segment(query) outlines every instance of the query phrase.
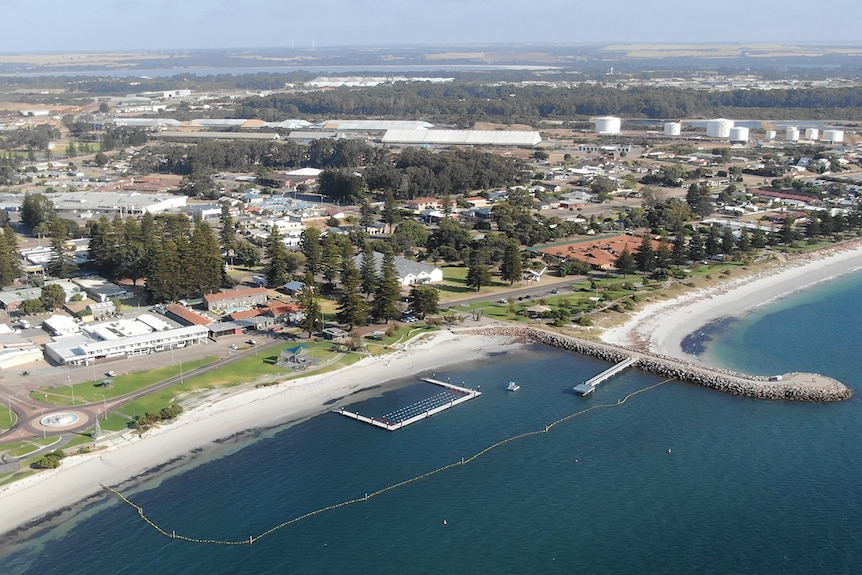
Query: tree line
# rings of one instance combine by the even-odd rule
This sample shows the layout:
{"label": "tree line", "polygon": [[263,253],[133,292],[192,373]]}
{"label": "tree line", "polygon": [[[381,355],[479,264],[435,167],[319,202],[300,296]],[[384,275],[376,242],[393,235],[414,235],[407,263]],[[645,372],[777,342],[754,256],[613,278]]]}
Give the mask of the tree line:
{"label": "tree line", "polygon": [[442,85],[410,84],[383,85],[364,89],[343,88],[322,92],[287,94],[281,93],[247,98],[237,106],[237,117],[276,121],[297,117],[392,117],[454,122],[460,127],[468,127],[477,121],[516,122],[533,124],[545,119],[567,119],[610,114],[638,118],[684,118],[729,115],[740,118],[785,117],[783,110],[792,110],[808,119],[819,118],[826,114],[833,119],[853,120],[862,117],[862,91],[854,87],[775,90],[735,90],[710,92],[701,90],[657,87],[633,87],[622,90],[615,87],[585,85],[563,89],[544,86],[492,85],[457,82]]}

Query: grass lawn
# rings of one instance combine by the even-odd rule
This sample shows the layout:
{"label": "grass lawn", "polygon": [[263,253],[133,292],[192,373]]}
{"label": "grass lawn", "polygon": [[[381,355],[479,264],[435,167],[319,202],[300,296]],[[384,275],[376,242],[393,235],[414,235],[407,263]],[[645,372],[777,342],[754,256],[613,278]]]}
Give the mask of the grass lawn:
{"label": "grass lawn", "polygon": [[4,431],[11,428],[17,420],[17,415],[9,410],[8,405],[0,409],[0,431]]}
{"label": "grass lawn", "polygon": [[[441,293],[442,298],[449,296],[477,293],[475,289],[467,286],[467,280],[468,266],[455,266],[451,265],[441,267],[444,276],[443,282],[434,285]],[[489,288],[505,288],[510,287],[509,283],[501,281],[497,279],[492,279],[491,283],[487,286],[483,286],[482,294]],[[496,290],[491,290],[491,293]]]}
{"label": "grass lawn", "polygon": [[74,388],[75,404],[100,402],[104,399],[112,399],[133,392],[163,380],[178,376],[184,373],[217,361],[219,357],[212,356],[199,360],[186,362],[176,365],[143,372],[139,372],[120,375],[110,378],[114,383],[109,387],[103,387],[101,383],[103,379],[56,388],[43,387],[30,393],[35,400],[44,401],[55,405],[66,406],[72,405],[72,393]]}
{"label": "grass lawn", "polygon": [[37,451],[43,447],[51,445],[61,438],[57,436],[47,436],[49,437],[16,442],[16,444],[21,444],[16,447],[11,449],[6,447],[8,453],[14,457],[21,457],[33,452]]}

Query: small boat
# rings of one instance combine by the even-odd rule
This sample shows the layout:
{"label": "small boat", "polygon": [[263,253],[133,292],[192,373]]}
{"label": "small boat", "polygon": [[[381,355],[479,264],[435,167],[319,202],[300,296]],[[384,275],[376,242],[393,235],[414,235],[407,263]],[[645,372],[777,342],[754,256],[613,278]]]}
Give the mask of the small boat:
{"label": "small boat", "polygon": [[513,380],[511,380],[508,384],[506,389],[509,391],[516,391],[520,389],[520,386]]}

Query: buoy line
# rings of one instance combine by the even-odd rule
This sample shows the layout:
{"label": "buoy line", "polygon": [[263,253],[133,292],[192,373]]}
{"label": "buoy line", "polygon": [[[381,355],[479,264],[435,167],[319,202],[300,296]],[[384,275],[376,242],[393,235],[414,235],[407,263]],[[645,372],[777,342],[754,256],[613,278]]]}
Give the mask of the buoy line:
{"label": "buoy line", "polygon": [[615,403],[595,405],[583,410],[568,415],[553,422],[542,429],[523,433],[499,441],[481,450],[470,457],[435,469],[366,494],[362,497],[348,500],[314,510],[283,522],[257,535],[241,540],[228,540],[196,538],[168,531],[147,517],[143,508],[112,487],[100,483],[102,487],[136,510],[139,516],[156,531],[167,537],[193,543],[227,545],[249,545],[279,530],[319,514],[347,506],[363,502],[393,490],[459,466],[471,463],[495,449],[519,439],[547,433],[557,425],[594,410],[622,406],[632,397],[651,390],[675,379],[671,378],[631,393]]}

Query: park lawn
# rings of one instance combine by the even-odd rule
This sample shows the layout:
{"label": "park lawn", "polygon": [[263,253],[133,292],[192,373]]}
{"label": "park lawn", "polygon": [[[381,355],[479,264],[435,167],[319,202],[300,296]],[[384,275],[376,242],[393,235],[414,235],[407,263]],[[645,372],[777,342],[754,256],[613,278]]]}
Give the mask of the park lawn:
{"label": "park lawn", "polygon": [[49,437],[29,440],[18,442],[24,444],[19,447],[8,451],[11,456],[16,457],[23,457],[42,448],[53,444],[59,441],[60,437],[58,436],[47,436]]}
{"label": "park lawn", "polygon": [[214,362],[220,359],[214,355],[200,360],[184,362],[180,364],[147,371],[119,375],[112,378],[113,384],[109,387],[102,386],[103,379],[91,382],[87,382],[56,388],[43,387],[31,392],[31,397],[36,400],[43,401],[56,405],[65,406],[73,405],[71,397],[74,389],[75,403],[95,403],[103,401],[103,398],[110,399],[131,393],[153,384],[170,378],[179,376],[184,373]]}
{"label": "park lawn", "polygon": [[[434,285],[441,293],[443,297],[461,294],[478,293],[475,288],[467,286],[467,276],[469,269],[467,266],[459,265],[442,266],[443,276],[443,281]],[[492,293],[495,291],[500,291],[500,288],[506,288],[511,287],[509,283],[498,280],[493,278],[490,284],[482,288],[482,294],[489,288],[497,288],[486,293]]]}
{"label": "park lawn", "polygon": [[100,425],[103,431],[107,432],[116,431],[120,431],[132,427],[132,422],[130,418],[125,416],[121,413],[115,412],[110,412],[107,419],[108,420],[100,419]]}
{"label": "park lawn", "polygon": [[17,417],[15,413],[7,409],[0,408],[0,431],[4,431],[9,429],[16,423]]}

